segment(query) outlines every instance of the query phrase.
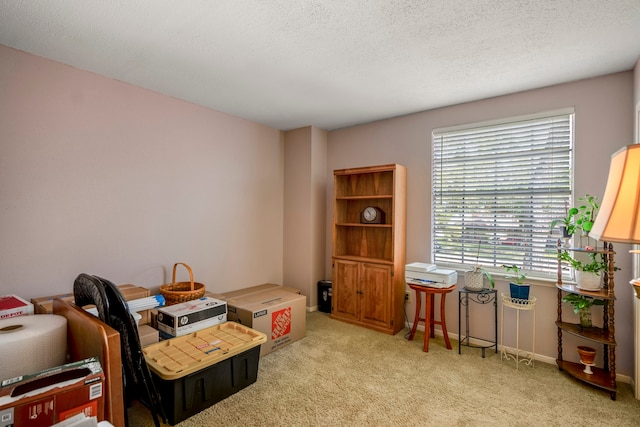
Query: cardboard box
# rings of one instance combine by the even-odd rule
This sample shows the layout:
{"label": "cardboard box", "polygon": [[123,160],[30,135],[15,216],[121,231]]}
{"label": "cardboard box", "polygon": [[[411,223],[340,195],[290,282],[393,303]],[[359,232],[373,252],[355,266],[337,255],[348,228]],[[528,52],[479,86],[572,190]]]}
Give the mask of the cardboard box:
{"label": "cardboard box", "polygon": [[101,365],[97,358],[93,357],[88,359],[52,368],[37,373],[4,380],[0,385],[0,427],[22,426],[27,427],[47,427],[80,413],[96,417],[100,420],[104,420],[104,384],[105,378]]}
{"label": "cardboard box", "polygon": [[223,300],[226,301],[230,299],[233,299],[246,296],[252,294],[272,290],[278,290],[290,292],[297,294],[301,294],[301,291],[299,289],[276,284],[266,283],[264,284],[258,285],[237,290],[227,292],[223,293],[215,293],[208,291],[205,292],[205,296]]}
{"label": "cardboard box", "polygon": [[227,322],[227,303],[222,300],[209,297],[203,297],[199,299],[158,308],[157,324],[162,338],[169,338],[182,336],[196,331],[222,323]]}
{"label": "cardboard box", "polygon": [[258,285],[237,290],[226,292],[222,294],[226,299],[230,299],[248,295],[250,294],[272,290],[278,290],[301,294],[300,290],[296,288],[289,287],[276,284],[266,283]]}
{"label": "cardboard box", "polygon": [[[30,299],[33,304],[35,313],[38,314],[52,314],[53,300],[55,298],[59,298],[70,303],[74,303],[74,298],[73,293],[63,294],[34,298]],[[125,300],[128,301],[143,298],[150,296],[150,291],[146,288],[130,284],[117,285]],[[139,312],[142,317],[139,322],[140,325],[149,324],[151,320],[149,310],[144,310]]]}
{"label": "cardboard box", "polygon": [[36,314],[52,314],[53,299],[58,298],[62,299],[66,302],[73,303],[74,299],[73,293],[67,293],[65,294],[61,294],[55,295],[36,298],[32,298],[31,302],[34,306],[34,310]]}
{"label": "cardboard box", "polygon": [[268,340],[261,346],[260,357],[265,355],[302,338],[306,335],[306,296],[290,291],[293,289],[277,285],[261,285],[260,290],[256,291],[256,287],[249,288],[222,294],[228,305],[228,320],[237,322],[266,334]]}
{"label": "cardboard box", "polygon": [[16,295],[12,294],[4,296],[0,296],[0,319],[2,319],[24,315],[30,315],[34,314],[34,305]]}
{"label": "cardboard box", "polygon": [[159,342],[159,330],[155,329],[149,325],[139,325],[138,330],[141,346],[143,347]]}
{"label": "cardboard box", "polygon": [[[126,301],[130,301],[143,298],[149,297],[150,293],[149,289],[131,284],[126,284],[122,285],[117,285]],[[145,325],[150,323],[150,310],[142,310],[138,312],[141,316],[141,318],[139,321],[139,325]]]}

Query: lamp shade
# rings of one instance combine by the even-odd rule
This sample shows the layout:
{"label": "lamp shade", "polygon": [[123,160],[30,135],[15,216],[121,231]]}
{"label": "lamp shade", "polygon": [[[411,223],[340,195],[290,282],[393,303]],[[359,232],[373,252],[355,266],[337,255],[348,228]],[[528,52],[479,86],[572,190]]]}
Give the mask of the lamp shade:
{"label": "lamp shade", "polygon": [[600,208],[589,236],[601,241],[640,244],[640,143],[626,146],[612,155],[610,168],[604,196]]}

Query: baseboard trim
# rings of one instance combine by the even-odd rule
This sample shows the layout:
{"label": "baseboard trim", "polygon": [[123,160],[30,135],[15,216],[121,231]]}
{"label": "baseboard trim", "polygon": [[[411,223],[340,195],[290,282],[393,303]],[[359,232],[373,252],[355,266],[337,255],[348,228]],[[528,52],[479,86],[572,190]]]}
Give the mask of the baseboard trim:
{"label": "baseboard trim", "polygon": [[[556,356],[549,356],[536,353],[533,357],[534,360],[551,365],[556,365]],[[622,383],[631,384],[633,387],[633,382],[630,376],[616,373],[616,381]],[[485,344],[486,346],[486,341],[479,340],[472,337],[469,342],[476,345]],[[449,339],[454,339],[459,341],[459,334],[448,333]],[[512,354],[516,354],[516,348],[505,347],[506,351]],[[441,329],[435,328],[435,334],[438,336],[443,337],[443,333]],[[417,330],[424,332],[424,325],[418,324]],[[406,327],[410,330],[414,324],[406,322]],[[498,352],[501,352],[504,346],[498,344]]]}

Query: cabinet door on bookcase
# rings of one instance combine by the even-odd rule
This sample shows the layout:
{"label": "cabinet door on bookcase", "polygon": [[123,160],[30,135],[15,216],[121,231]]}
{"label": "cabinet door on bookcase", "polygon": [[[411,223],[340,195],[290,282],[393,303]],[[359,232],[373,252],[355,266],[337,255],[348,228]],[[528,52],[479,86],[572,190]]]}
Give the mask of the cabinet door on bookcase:
{"label": "cabinet door on bookcase", "polygon": [[361,288],[361,320],[373,325],[377,325],[384,328],[391,328],[392,317],[391,314],[391,305],[392,297],[391,288],[392,284],[391,279],[391,266],[389,265],[366,263],[362,263],[360,284]]}
{"label": "cabinet door on bookcase", "polygon": [[341,260],[334,260],[334,274],[332,292],[333,316],[346,320],[359,321],[359,304],[360,300],[359,296],[359,271],[360,263],[356,262]]}

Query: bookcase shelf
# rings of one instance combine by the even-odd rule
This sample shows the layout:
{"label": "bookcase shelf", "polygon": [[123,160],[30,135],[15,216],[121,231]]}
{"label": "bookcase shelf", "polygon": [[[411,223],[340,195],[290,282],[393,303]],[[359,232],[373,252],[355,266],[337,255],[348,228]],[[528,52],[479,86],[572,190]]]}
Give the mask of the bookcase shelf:
{"label": "bookcase shelf", "polygon": [[[612,400],[616,399],[617,390],[615,356],[616,343],[615,336],[615,318],[614,257],[615,253],[611,243],[604,243],[603,248],[593,251],[589,251],[579,248],[563,248],[559,240],[558,245],[558,276],[556,285],[557,291],[557,319],[556,324],[558,331],[558,357],[556,361],[559,369],[579,380],[608,391]],[[602,255],[604,261],[608,267],[604,274],[603,287],[597,291],[588,291],[571,284],[563,284],[562,279],[562,273],[560,253],[564,250],[579,252],[594,252]],[[579,324],[563,321],[563,305],[562,298],[567,294],[574,294],[592,297],[604,301],[602,327],[583,327]],[[592,373],[588,374],[584,372],[584,365],[564,360],[563,333],[568,333],[588,342],[601,345],[603,352],[603,363],[601,367],[591,367]]]}
{"label": "bookcase shelf", "polygon": [[[333,280],[332,317],[341,320],[387,333],[394,334],[403,329],[404,282],[406,211],[406,168],[397,164],[334,170],[334,204],[332,250]],[[384,222],[379,224],[361,222],[362,211],[368,206],[375,206],[384,212]]]}

